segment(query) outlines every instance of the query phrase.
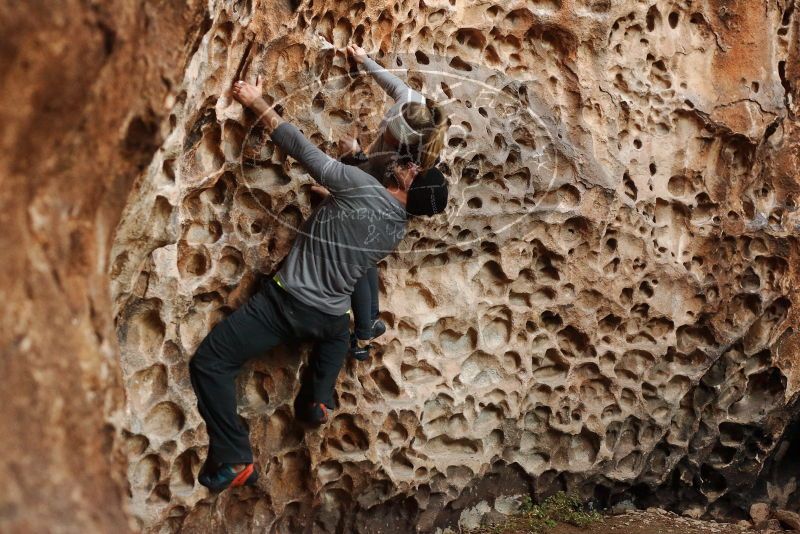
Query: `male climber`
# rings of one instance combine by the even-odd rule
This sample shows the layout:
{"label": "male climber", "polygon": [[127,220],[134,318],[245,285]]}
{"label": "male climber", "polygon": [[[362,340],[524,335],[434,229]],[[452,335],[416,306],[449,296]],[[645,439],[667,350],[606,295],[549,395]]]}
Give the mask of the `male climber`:
{"label": "male climber", "polygon": [[215,492],[230,487],[255,484],[258,474],[255,468],[247,430],[238,417],[236,407],[235,379],[245,361],[264,354],[284,340],[316,340],[317,346],[295,404],[296,417],[314,424],[324,423],[333,404],[334,386],[349,346],[349,317],[347,312],[355,283],[367,270],[392,251],[403,237],[409,216],[432,215],[444,210],[449,192],[443,174],[434,169],[422,173],[413,151],[409,151],[393,165],[394,180],[391,186],[382,185],[370,175],[356,167],[343,164],[328,156],[313,145],[292,125],[285,121],[263,100],[260,78],[254,86],[240,80],[233,85],[233,97],[256,113],[275,143],[287,154],[297,159],[314,179],[332,193],[303,224],[281,269],[242,306],[212,329],[201,343],[190,363],[191,380],[197,396],[199,412],[206,422],[209,439],[208,460],[198,481]]}

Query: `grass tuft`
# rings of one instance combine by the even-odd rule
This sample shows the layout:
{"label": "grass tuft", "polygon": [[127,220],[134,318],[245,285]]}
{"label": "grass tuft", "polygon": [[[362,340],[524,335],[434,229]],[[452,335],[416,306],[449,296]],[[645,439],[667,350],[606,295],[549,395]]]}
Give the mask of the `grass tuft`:
{"label": "grass tuft", "polygon": [[576,495],[559,492],[544,500],[541,504],[534,504],[529,496],[525,497],[518,513],[502,523],[469,531],[469,534],[536,534],[543,533],[561,523],[565,523],[580,527],[586,526],[601,520],[603,516],[598,512],[585,510],[582,502]]}

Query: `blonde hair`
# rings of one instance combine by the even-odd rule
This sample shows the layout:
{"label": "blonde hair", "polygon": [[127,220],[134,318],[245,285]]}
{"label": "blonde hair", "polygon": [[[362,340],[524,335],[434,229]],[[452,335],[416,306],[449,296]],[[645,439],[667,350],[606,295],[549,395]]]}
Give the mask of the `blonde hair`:
{"label": "blonde hair", "polygon": [[415,102],[407,103],[403,108],[403,117],[409,125],[423,136],[418,145],[419,155],[419,162],[423,169],[431,168],[436,161],[443,147],[445,133],[447,126],[447,119],[441,106],[427,98],[425,105]]}

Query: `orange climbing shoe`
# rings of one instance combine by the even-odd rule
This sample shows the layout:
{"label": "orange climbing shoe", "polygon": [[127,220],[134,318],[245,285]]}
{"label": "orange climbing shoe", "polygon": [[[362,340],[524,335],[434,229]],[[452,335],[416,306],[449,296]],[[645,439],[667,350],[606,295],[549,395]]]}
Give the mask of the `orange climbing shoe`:
{"label": "orange climbing shoe", "polygon": [[296,417],[303,422],[315,425],[325,424],[328,421],[330,408],[327,407],[324,403],[318,402],[310,402],[304,406],[301,410],[296,411]]}
{"label": "orange climbing shoe", "polygon": [[323,403],[319,402],[320,403],[312,403],[310,410],[310,418],[311,422],[318,424],[322,424],[328,421],[329,408]]}
{"label": "orange climbing shoe", "polygon": [[229,488],[247,485],[255,485],[258,479],[258,474],[253,463],[249,463],[241,471],[237,472],[233,469],[232,464],[222,464],[217,471],[210,473],[202,473],[198,478],[199,482],[213,492],[218,492]]}

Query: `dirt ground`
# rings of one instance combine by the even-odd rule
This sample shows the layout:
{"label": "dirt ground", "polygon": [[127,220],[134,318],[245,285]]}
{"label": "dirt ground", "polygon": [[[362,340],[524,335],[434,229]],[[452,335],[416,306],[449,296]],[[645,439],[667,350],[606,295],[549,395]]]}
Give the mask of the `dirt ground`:
{"label": "dirt ground", "polygon": [[578,527],[562,524],[549,530],[546,534],[746,534],[753,534],[767,531],[758,531],[739,525],[692,519],[667,512],[659,511],[632,511],[621,515],[607,516],[601,521],[585,527]]}

